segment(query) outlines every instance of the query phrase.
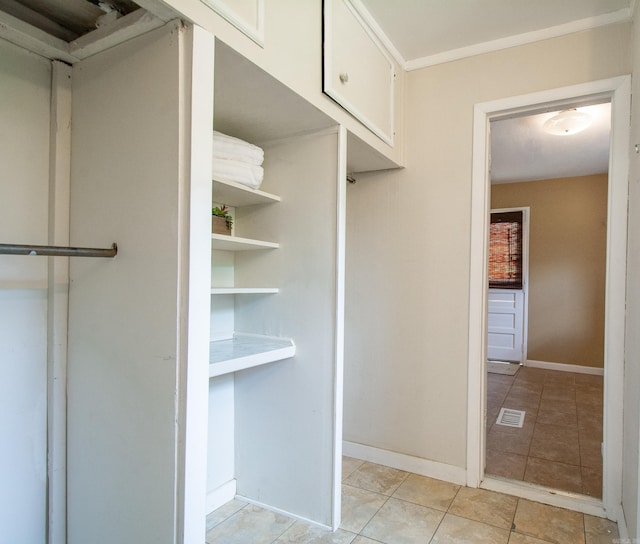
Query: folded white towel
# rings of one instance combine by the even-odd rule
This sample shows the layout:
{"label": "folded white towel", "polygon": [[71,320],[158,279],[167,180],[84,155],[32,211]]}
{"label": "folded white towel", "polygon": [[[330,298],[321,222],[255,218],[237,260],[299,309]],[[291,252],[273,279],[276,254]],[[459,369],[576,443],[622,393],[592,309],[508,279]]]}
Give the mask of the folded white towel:
{"label": "folded white towel", "polygon": [[234,160],[258,166],[262,165],[264,158],[264,153],[261,148],[237,138],[223,134],[213,130],[213,156],[220,159]]}
{"label": "folded white towel", "polygon": [[254,189],[258,189],[263,181],[264,171],[262,167],[232,160],[228,160],[214,157],[213,162],[213,178],[220,181],[230,181],[240,183]]}

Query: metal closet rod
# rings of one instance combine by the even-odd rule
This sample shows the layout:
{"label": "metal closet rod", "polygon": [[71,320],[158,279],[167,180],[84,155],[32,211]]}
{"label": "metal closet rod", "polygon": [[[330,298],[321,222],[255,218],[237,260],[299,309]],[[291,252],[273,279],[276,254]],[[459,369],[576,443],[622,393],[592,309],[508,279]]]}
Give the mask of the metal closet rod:
{"label": "metal closet rod", "polygon": [[72,247],[50,246],[24,245],[4,244],[0,244],[0,254],[11,255],[46,256],[92,257],[115,257],[117,253],[117,244],[113,243],[111,248],[84,248]]}

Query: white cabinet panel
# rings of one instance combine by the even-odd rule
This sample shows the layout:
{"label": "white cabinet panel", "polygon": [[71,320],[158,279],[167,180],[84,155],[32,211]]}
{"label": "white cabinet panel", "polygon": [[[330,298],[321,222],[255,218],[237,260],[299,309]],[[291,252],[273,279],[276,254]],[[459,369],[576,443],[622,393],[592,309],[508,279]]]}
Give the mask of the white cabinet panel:
{"label": "white cabinet panel", "polygon": [[210,7],[250,38],[260,45],[264,45],[264,0],[200,0]]}
{"label": "white cabinet panel", "polygon": [[394,97],[395,73],[393,61],[349,0],[326,0],[324,8],[324,74],[323,91],[389,145],[393,145],[394,137]]}
{"label": "white cabinet panel", "polygon": [[488,325],[491,329],[491,327],[504,328],[508,328],[512,329],[516,326],[516,322],[515,315],[506,313],[502,314],[498,313],[489,313],[488,318]]}

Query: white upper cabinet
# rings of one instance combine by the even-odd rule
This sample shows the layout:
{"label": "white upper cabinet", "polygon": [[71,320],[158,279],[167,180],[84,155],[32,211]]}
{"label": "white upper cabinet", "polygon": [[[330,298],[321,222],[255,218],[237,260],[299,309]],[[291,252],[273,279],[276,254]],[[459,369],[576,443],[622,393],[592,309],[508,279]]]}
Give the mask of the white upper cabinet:
{"label": "white upper cabinet", "polygon": [[247,36],[260,45],[264,47],[264,0],[200,0],[205,4],[210,7]]}
{"label": "white upper cabinet", "polygon": [[[402,167],[404,162],[403,127],[403,91],[405,75],[402,59],[394,57],[395,53],[373,18],[359,0],[136,0],[159,18],[167,11],[204,29],[276,80],[293,90],[297,97],[348,130],[348,171],[353,173]],[[245,118],[240,97],[231,96],[235,118]],[[294,111],[285,110],[286,117],[276,123],[294,123],[298,114]],[[240,90],[243,94],[260,93],[260,86],[256,83],[249,88]],[[254,134],[261,140],[270,140],[272,135]],[[246,123],[240,128],[244,133],[252,124]],[[243,138],[241,133],[230,129],[230,134]],[[276,125],[269,125],[274,133]]]}
{"label": "white upper cabinet", "polygon": [[323,54],[324,66],[323,91],[389,145],[394,145],[394,101],[395,73],[394,64],[391,57],[349,0],[324,0],[324,50]]}

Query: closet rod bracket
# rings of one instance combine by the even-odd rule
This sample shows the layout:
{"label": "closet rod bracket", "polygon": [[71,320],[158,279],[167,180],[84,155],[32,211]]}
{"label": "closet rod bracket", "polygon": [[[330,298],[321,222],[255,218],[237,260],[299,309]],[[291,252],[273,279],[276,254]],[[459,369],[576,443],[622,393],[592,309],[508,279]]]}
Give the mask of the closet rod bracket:
{"label": "closet rod bracket", "polygon": [[112,258],[116,256],[118,251],[117,244],[113,243],[111,248],[86,248],[72,247],[50,246],[24,245],[6,244],[0,244],[0,254],[9,255],[48,256],[88,257],[105,257]]}

